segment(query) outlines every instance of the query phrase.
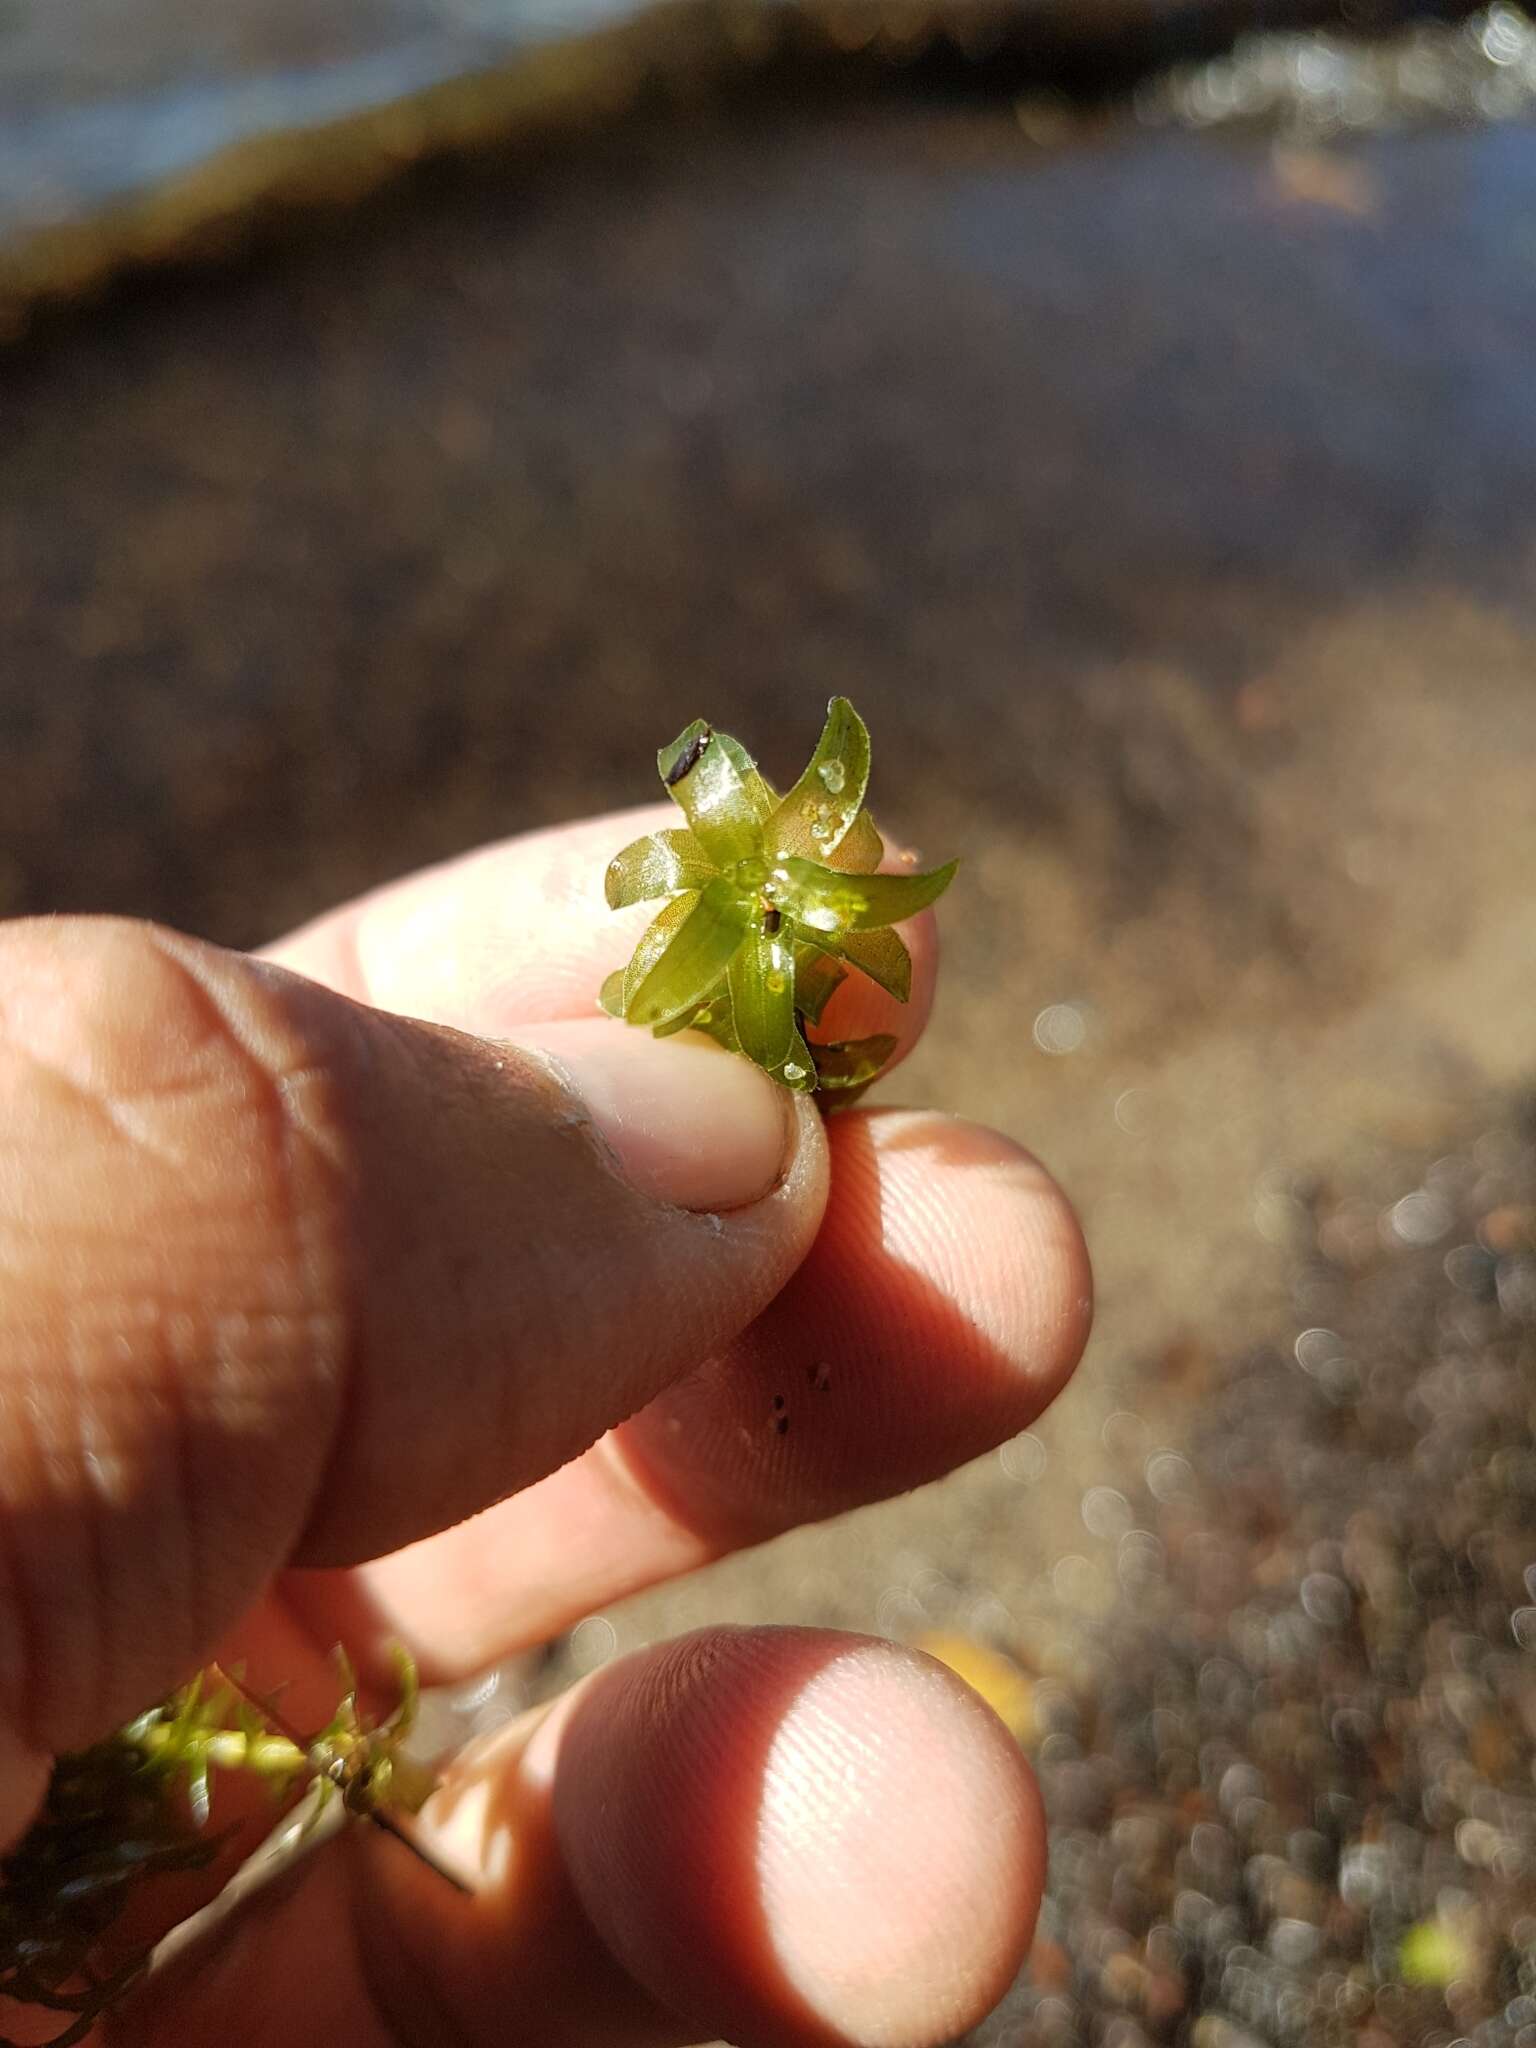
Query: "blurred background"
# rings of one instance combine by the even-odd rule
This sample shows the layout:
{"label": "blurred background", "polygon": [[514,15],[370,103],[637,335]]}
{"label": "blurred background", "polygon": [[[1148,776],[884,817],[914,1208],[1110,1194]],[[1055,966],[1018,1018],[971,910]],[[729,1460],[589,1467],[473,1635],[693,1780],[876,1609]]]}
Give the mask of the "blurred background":
{"label": "blurred background", "polygon": [[779,777],[798,769],[833,692],[851,695],[875,733],[877,809],[926,853],[969,857],[944,913],[948,981],[927,1045],[887,1093],[946,1104],[1025,1138],[1074,1192],[1096,1253],[1100,1325],[1074,1387],[1036,1429],[938,1488],[792,1538],[579,1626],[542,1669],[501,1673],[455,1703],[476,1726],[508,1716],[535,1687],[706,1617],[830,1621],[924,1642],[984,1689],[1037,1761],[1053,1821],[1053,1884],[1031,1970],[984,2033],[993,2044],[1536,2044],[1536,1028],[1536,31],[1522,13],[1277,0],[690,0],[649,10],[622,0],[227,0],[0,0],[0,914],[91,908],[151,916],[248,945],[363,887],[500,834],[650,797],[653,747],[697,714],[727,722]]}

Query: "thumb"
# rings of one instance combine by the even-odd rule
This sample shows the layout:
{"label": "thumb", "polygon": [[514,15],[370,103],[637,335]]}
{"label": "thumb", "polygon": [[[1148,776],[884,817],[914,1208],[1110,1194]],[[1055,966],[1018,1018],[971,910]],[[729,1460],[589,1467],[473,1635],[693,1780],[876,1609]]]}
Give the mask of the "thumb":
{"label": "thumb", "polygon": [[825,1197],[826,1157],[817,1115],[741,1061],[694,1042],[657,1043],[602,1019],[550,1028],[543,1047],[495,1045],[372,1010],[271,966],[143,925],[64,918],[0,927],[0,1400],[7,1449],[0,1471],[0,1715],[33,1748],[67,1748],[125,1717],[200,1663],[282,1563],[347,1564],[430,1534],[550,1472],[742,1329],[782,1285],[814,1237]]}

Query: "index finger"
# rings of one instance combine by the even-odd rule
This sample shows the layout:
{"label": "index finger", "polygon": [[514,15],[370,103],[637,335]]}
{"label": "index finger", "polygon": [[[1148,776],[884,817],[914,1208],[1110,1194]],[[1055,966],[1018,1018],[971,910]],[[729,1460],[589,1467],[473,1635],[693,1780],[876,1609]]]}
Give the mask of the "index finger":
{"label": "index finger", "polygon": [[[355,998],[409,1016],[494,1038],[522,1027],[593,1015],[603,977],[624,965],[659,904],[639,904],[617,912],[608,909],[603,886],[607,863],[629,840],[677,822],[676,808],[664,802],[519,835],[384,886],[320,918],[268,948],[265,956]],[[816,1036],[827,1040],[890,1032],[898,1041],[891,1065],[910,1052],[922,1032],[931,1004],[937,961],[936,931],[930,912],[901,927],[913,961],[911,998],[903,1005],[856,972],[831,1000]]]}

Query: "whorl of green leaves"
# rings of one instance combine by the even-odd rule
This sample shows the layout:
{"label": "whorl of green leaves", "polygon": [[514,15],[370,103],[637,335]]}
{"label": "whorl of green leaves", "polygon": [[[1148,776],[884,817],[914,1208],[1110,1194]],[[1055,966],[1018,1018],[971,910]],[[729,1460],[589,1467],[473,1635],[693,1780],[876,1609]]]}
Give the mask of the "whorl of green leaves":
{"label": "whorl of green leaves", "polygon": [[905,1003],[910,993],[911,962],[895,926],[933,903],[954,877],[956,862],[923,874],[879,874],[884,848],[865,804],[870,768],[869,732],[846,699],[834,698],[811,762],[786,795],[776,793],[737,740],[697,720],[657,755],[661,780],[688,820],[686,826],[646,835],[618,852],[606,870],[606,901],[615,909],[640,901],[670,898],[642,937],[628,966],[605,980],[599,1001],[610,1014],[663,1036],[688,1028],[700,1030],[795,1091],[824,1091],[845,1104],[876,1078],[896,1046],[890,1034],[824,1044],[809,1034],[851,966]]}

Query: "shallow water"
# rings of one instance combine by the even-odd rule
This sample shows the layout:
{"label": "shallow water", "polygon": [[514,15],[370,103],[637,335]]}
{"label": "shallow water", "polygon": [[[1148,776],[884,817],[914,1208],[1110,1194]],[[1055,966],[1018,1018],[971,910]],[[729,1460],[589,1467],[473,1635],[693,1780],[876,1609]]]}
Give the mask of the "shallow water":
{"label": "shallow water", "polygon": [[[781,773],[802,758],[829,694],[846,689],[873,725],[881,813],[934,857],[969,856],[944,913],[949,977],[929,1044],[887,1093],[946,1102],[1032,1143],[1079,1197],[1099,1267],[1101,1331],[1075,1386],[1027,1444],[852,1524],[810,1532],[585,1627],[584,1657],[721,1613],[918,1630],[948,1584],[965,1627],[1047,1654],[1052,1600],[1095,1612],[1147,1456],[1185,1457],[1213,1360],[1291,1315],[1290,1234],[1311,1182],[1370,1175],[1463,1126],[1469,1103],[1530,1073],[1536,984],[1536,691],[1535,127],[1416,130],[1357,142],[1070,123],[1044,147],[1010,101],[710,108],[617,123],[573,153],[444,173],[259,260],[130,289],[0,358],[0,740],[7,773],[0,908],[96,908],[160,916],[245,944],[351,890],[501,832],[647,796],[655,743],[699,712],[724,718]],[[1375,1233],[1408,1184],[1340,1227]]]}

